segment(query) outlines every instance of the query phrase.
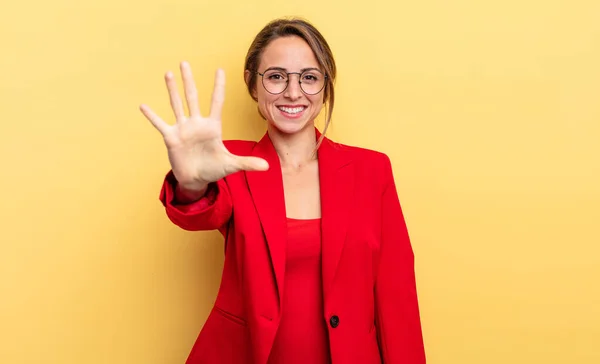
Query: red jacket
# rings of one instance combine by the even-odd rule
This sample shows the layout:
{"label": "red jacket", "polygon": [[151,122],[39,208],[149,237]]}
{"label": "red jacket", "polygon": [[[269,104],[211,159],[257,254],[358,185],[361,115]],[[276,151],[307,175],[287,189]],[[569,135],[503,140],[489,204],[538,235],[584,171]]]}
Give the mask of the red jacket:
{"label": "red jacket", "polygon": [[[414,257],[394,181],[390,161],[384,153],[342,145],[325,138],[318,152],[322,217],[322,271],[324,302],[323,318],[328,324],[332,364],[425,364],[425,358],[414,273]],[[286,214],[281,170],[278,157],[269,137],[266,133],[259,143],[248,141],[224,141],[228,150],[235,154],[262,157],[270,164],[270,170],[263,172],[238,172],[210,185],[204,199],[188,205],[176,205],[173,201],[175,181],[171,172],[166,176],[160,196],[170,220],[181,228],[193,231],[219,229],[225,240],[225,259],[221,285],[214,305],[188,357],[187,364],[266,364],[273,343],[280,318],[280,298],[284,283],[286,228]]]}

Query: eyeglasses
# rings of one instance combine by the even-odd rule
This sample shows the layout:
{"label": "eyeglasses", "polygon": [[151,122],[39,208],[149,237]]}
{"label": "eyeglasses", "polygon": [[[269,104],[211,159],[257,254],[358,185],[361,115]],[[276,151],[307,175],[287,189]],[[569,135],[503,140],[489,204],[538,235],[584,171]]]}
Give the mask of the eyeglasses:
{"label": "eyeglasses", "polygon": [[300,73],[298,72],[286,72],[282,69],[278,68],[271,68],[273,69],[268,69],[263,73],[258,72],[256,73],[262,77],[262,84],[266,91],[272,94],[281,94],[287,89],[291,75],[295,74],[299,76],[298,81],[303,92],[308,95],[316,95],[324,89],[327,76],[317,69],[307,69]]}

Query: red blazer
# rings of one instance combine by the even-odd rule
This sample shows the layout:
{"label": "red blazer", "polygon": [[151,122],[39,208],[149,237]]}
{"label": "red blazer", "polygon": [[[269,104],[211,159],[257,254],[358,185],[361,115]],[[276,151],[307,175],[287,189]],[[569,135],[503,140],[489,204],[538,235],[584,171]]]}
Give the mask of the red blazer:
{"label": "red blazer", "polygon": [[[414,273],[413,253],[395,186],[390,160],[382,153],[339,144],[325,138],[318,152],[321,193],[322,223],[322,271],[324,302],[323,318],[328,324],[332,364],[425,364],[425,358]],[[286,233],[286,214],[281,170],[278,157],[269,137],[266,133],[258,143],[249,141],[225,141],[226,148],[235,154],[261,157],[268,161],[270,169],[264,172],[238,172],[210,185],[205,197],[193,204],[177,205],[173,202],[175,182],[171,171],[166,176],[160,196],[170,220],[181,228],[192,231],[219,229],[225,239],[225,258],[222,279],[215,303],[187,359],[187,364],[266,364],[275,336],[280,318],[281,294],[284,284]]]}

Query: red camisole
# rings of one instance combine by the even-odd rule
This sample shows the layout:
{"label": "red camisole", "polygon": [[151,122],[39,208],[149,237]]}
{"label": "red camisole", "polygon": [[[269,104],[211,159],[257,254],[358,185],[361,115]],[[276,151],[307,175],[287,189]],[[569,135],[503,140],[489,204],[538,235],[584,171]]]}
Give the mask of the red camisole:
{"label": "red camisole", "polygon": [[270,356],[268,364],[327,364],[331,362],[330,358],[327,327],[323,315],[322,281],[321,274],[321,219],[300,220],[287,218],[288,237],[286,255],[286,262],[282,317]]}

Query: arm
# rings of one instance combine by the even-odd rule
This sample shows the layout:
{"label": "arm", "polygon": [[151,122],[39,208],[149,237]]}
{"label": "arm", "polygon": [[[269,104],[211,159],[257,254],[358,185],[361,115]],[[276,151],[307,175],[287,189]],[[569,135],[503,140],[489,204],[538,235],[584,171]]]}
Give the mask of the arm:
{"label": "arm", "polygon": [[233,207],[228,187],[224,178],[216,182],[209,183],[204,193],[200,196],[181,190],[171,170],[166,176],[159,197],[165,207],[167,215],[172,222],[183,229],[193,231],[221,229],[229,220],[231,216]]}
{"label": "arm", "polygon": [[426,364],[418,303],[414,269],[414,256],[405,222],[399,201],[389,158],[386,157],[385,165],[383,169],[385,176],[384,189],[382,195],[382,223],[380,260],[375,285],[376,325],[378,338],[384,364]]}
{"label": "arm", "polygon": [[[202,117],[197,98],[197,91],[189,63],[181,62],[181,70],[189,115],[186,115],[182,99],[179,94],[172,72],[167,72],[165,78],[172,108],[176,118],[176,124],[170,124],[165,121],[146,105],[140,105],[140,109],[144,115],[161,134],[167,149],[171,171],[167,174],[160,194],[160,198],[171,221],[185,230],[210,230],[219,229],[223,232],[232,214],[232,202],[225,179],[228,175],[240,171],[263,171],[268,169],[268,163],[261,158],[235,155],[230,152],[222,139],[221,117],[225,94],[225,76],[223,70],[218,70],[215,76],[215,83],[209,117]],[[201,186],[197,181],[217,181]],[[178,186],[177,179],[186,187]]]}

